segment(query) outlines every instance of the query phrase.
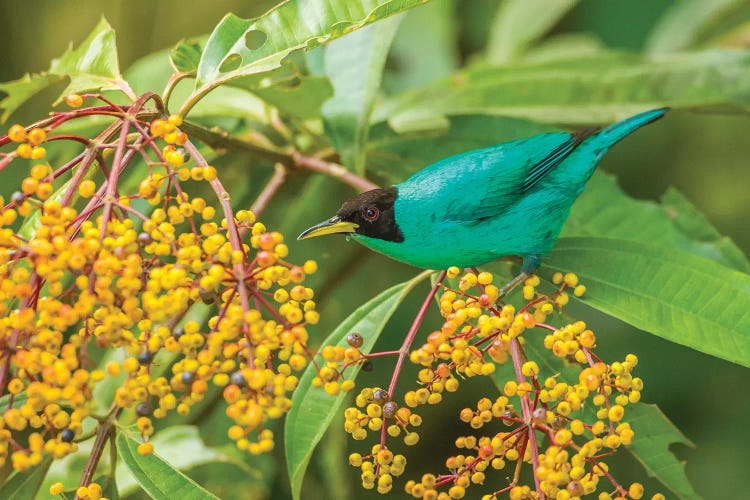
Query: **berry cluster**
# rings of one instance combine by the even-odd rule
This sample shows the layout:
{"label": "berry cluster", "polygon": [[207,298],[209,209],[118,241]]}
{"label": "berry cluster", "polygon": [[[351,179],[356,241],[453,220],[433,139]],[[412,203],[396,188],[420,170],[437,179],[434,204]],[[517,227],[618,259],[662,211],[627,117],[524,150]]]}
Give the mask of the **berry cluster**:
{"label": "berry cluster", "polygon": [[[539,277],[527,278],[521,291],[524,302],[520,307],[498,301],[502,298],[491,273],[462,272],[453,267],[445,274],[456,286],[438,283],[433,291],[443,288],[438,300],[444,322],[440,328],[428,334],[425,343],[409,352],[409,361],[420,366],[417,388],[405,392],[402,407],[396,403],[392,389],[363,388],[355,400],[356,406],[345,410],[345,429],[356,440],[366,440],[369,431],[378,432],[381,439],[369,456],[350,455],[350,464],[362,468],[362,485],[368,489],[377,484],[380,492],[390,491],[394,469],[381,467],[378,454],[388,450],[385,439],[402,435],[407,446],[419,442],[416,430],[423,418],[410,410],[421,405],[441,403],[445,393],[457,392],[461,381],[478,376],[493,376],[502,394],[480,399],[474,407],[464,408],[457,417],[474,430],[493,429],[489,434],[460,436],[454,443],[462,452],[445,460],[446,474],[425,474],[419,481],[409,480],[404,489],[415,498],[463,498],[470,486],[511,479],[483,498],[492,499],[503,493],[514,499],[538,498],[573,499],[599,491],[599,499],[644,497],[643,487],[638,483],[623,487],[611,474],[605,460],[621,446],[632,444],[635,433],[626,419],[626,405],[639,402],[644,382],[631,374],[639,361],[630,353],[622,361],[606,363],[595,355],[596,336],[581,320],[555,327],[546,321],[567,304],[570,292],[579,298],[587,291],[574,274],[555,274],[551,279],[558,287],[550,293],[541,293]],[[362,354],[354,352],[329,359],[329,370],[338,378],[346,365],[389,353]],[[524,464],[532,465],[534,484],[522,485],[520,473]],[[530,352],[525,345],[532,340],[535,346]],[[547,368],[558,359],[559,369]],[[512,376],[500,375],[512,367]],[[529,352],[537,353],[538,359],[530,359]],[[510,468],[509,473],[489,473]]]}
{"label": "berry cluster", "polygon": [[[76,111],[54,114],[50,120],[29,129],[14,124],[0,144],[18,143],[13,151],[0,154],[0,169],[32,159],[29,174],[9,200],[0,201],[0,394],[4,394],[0,434],[0,465],[10,456],[14,470],[24,470],[41,462],[45,454],[59,459],[77,450],[86,418],[107,419],[94,397],[95,385],[110,378],[118,381],[109,415],[133,407],[144,442],[155,432],[152,420],[166,417],[172,410],[183,415],[209,394],[223,395],[231,422],[227,433],[240,449],[255,454],[270,451],[275,443],[267,420],[280,418],[289,410],[298,372],[308,364],[307,326],[319,322],[313,291],[302,283],[318,268],[312,260],[300,266],[287,262],[288,249],[281,233],[268,231],[249,209],[234,213],[214,167],[208,165],[180,127],[178,115],[143,123],[137,117],[142,100],[128,110],[112,105],[106,113],[119,119],[96,140],[76,140],[87,145],[84,152],[59,168],[38,161],[45,157],[45,141],[69,139],[54,135],[57,126],[79,116]],[[211,306],[207,321],[184,318],[195,302]],[[126,169],[144,172],[133,193],[122,180]],[[123,352],[122,358],[98,369],[96,363],[108,350]],[[215,201],[191,194],[189,190],[215,192]],[[153,452],[151,443],[143,442],[138,450],[144,455]],[[87,497],[100,497],[92,483]],[[108,147],[115,151],[109,157],[98,151]],[[81,106],[77,99],[68,98],[69,105]]]}

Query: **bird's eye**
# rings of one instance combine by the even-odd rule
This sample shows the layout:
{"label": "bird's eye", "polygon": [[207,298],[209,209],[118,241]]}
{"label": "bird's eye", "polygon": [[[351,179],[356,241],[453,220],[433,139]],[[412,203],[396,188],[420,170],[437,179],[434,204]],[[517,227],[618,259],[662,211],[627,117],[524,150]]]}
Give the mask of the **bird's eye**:
{"label": "bird's eye", "polygon": [[363,214],[365,219],[371,222],[377,220],[380,214],[379,209],[376,207],[368,207],[364,210]]}

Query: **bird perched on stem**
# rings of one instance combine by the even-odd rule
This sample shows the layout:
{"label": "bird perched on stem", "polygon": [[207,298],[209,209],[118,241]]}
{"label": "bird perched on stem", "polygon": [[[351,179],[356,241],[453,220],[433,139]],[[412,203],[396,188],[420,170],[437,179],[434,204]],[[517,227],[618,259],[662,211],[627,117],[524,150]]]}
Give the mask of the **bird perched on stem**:
{"label": "bird perched on stem", "polygon": [[304,231],[298,239],[343,232],[367,247],[394,259],[422,268],[445,269],[451,266],[472,267],[508,256],[521,256],[523,260],[520,274],[500,290],[503,295],[538,269],[541,256],[553,247],[572,206],[604,154],[616,143],[639,128],[664,116],[668,107],[640,113],[603,129],[588,129],[572,133],[562,132],[546,133],[452,156],[424,168],[400,184],[387,188],[368,191],[344,203],[333,217]]}

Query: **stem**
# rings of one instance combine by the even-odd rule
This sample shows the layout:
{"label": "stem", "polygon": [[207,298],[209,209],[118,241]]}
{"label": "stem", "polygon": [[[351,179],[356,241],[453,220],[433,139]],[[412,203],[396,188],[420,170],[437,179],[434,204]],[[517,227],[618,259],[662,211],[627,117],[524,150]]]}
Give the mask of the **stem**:
{"label": "stem", "polygon": [[[95,473],[97,466],[107,442],[114,431],[116,421],[120,411],[120,407],[113,403],[109,410],[105,420],[99,423],[97,429],[96,438],[87,462],[84,469],[78,486],[86,486],[90,483]],[[76,499],[80,497],[76,496]]]}
{"label": "stem", "polygon": [[[540,486],[540,482],[536,472],[539,466],[539,459],[538,448],[532,418],[531,402],[526,394],[520,396],[524,421],[528,427],[528,440],[531,448],[533,471],[536,492],[540,500],[544,500],[546,498]],[[511,354],[515,372],[516,380],[519,385],[526,380],[522,372],[521,359],[522,361],[522,349],[517,338],[512,338],[510,346]]]}
{"label": "stem", "polygon": [[303,155],[295,151],[292,155],[292,160],[297,167],[303,168],[324,174],[341,181],[349,185],[362,192],[372,190],[378,188],[378,185],[349,171],[343,166],[338,164],[325,161],[318,158]]}
{"label": "stem", "polygon": [[165,87],[162,98],[164,105],[165,110],[168,110],[169,101],[174,90],[179,82],[184,79],[192,75],[192,73],[177,72],[172,75],[169,79]]}
{"label": "stem", "polygon": [[[392,399],[395,389],[402,366],[416,336],[416,334],[437,291],[446,275],[446,271],[442,271],[439,275],[436,282],[431,289],[416,316],[399,350],[399,355],[389,387],[388,394]],[[384,421],[381,434],[381,449],[385,447],[386,433],[386,426]]]}
{"label": "stem", "polygon": [[418,330],[426,315],[426,313],[446,274],[446,271],[442,271],[439,275],[437,280],[428,294],[412,324],[399,350],[399,357],[388,389],[388,393],[392,398],[396,385],[404,360],[410,349]]}
{"label": "stem", "polygon": [[275,170],[273,175],[250,208],[258,218],[262,214],[272,199],[284,183],[287,175],[286,168],[282,163],[277,162],[275,165]]}

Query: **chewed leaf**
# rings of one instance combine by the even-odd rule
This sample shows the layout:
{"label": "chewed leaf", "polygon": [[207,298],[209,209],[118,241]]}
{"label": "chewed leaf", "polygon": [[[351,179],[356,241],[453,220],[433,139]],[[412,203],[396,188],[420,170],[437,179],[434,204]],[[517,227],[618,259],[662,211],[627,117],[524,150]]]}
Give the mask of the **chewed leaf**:
{"label": "chewed leaf", "polygon": [[233,79],[273,70],[279,67],[283,59],[294,50],[315,47],[376,21],[423,3],[428,0],[312,0],[304,2],[285,2],[259,18],[245,20],[230,13],[218,24],[208,41],[199,63],[195,89],[215,87]]}

